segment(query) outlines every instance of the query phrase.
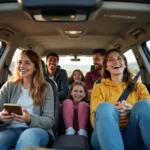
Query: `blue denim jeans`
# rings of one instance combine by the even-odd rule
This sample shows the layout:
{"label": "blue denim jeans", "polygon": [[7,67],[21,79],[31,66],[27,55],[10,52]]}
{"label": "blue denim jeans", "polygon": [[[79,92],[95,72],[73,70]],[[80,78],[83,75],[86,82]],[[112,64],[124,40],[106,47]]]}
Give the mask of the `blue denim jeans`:
{"label": "blue denim jeans", "polygon": [[99,105],[94,115],[95,120],[94,125],[94,130],[92,134],[92,137],[91,142],[94,149],[95,150],[150,150],[150,102],[145,100],[141,100],[135,104],[132,109],[130,113],[130,115],[128,125],[125,129],[120,129],[119,126],[119,121],[118,112],[116,108],[111,104],[106,102]]}
{"label": "blue denim jeans", "polygon": [[7,128],[1,131],[0,132],[0,150],[9,150],[13,147],[17,148],[15,149],[18,150],[22,150],[26,147],[43,147],[47,146],[47,145],[49,141],[49,135],[47,131],[43,129],[39,128]]}

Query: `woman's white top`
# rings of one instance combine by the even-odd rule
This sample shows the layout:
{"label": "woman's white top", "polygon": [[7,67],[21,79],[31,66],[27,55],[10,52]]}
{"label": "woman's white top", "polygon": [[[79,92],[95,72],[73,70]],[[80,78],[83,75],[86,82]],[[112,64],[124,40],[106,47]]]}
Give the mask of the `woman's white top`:
{"label": "woman's white top", "polygon": [[[17,102],[17,104],[20,104],[22,108],[26,109],[29,113],[30,114],[34,114],[35,115],[33,112],[33,103],[32,98],[29,92],[29,89],[25,89],[22,85],[21,89],[21,93],[19,98]],[[24,127],[28,127],[29,126],[25,123],[17,122],[18,121],[13,121],[9,124],[8,128]]]}

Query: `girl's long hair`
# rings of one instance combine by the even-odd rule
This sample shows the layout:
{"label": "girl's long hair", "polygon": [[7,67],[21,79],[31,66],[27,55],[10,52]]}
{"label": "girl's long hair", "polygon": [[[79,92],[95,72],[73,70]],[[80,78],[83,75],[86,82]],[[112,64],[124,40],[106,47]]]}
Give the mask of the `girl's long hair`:
{"label": "girl's long hair", "polygon": [[[33,78],[31,82],[30,89],[29,89],[33,102],[33,104],[39,105],[43,103],[46,89],[48,86],[49,85],[45,82],[43,74],[42,66],[41,61],[39,57],[36,52],[35,52],[31,50],[23,50],[20,54],[20,55],[23,54],[27,56],[31,61],[34,65],[36,69],[36,70],[33,75]],[[15,71],[13,76],[9,79],[14,83],[17,83],[23,80],[19,73],[18,68],[17,70],[17,64],[16,66]],[[17,61],[16,65],[18,62],[18,59]]]}
{"label": "girl's long hair", "polygon": [[121,81],[126,82],[127,82],[129,86],[133,89],[137,88],[136,87],[136,84],[133,80],[133,76],[130,72],[128,68],[127,60],[125,56],[117,49],[112,49],[108,50],[104,58],[103,65],[103,78],[107,78],[111,79],[111,75],[109,71],[107,69],[106,71],[107,65],[108,57],[110,53],[115,52],[119,53],[119,54],[123,59],[125,63],[126,68],[124,69],[123,76],[123,80]]}
{"label": "girl's long hair", "polygon": [[78,85],[83,87],[85,94],[86,96],[81,100],[87,102],[88,100],[88,93],[87,88],[84,82],[80,81],[75,81],[71,86],[68,96],[68,100],[69,99],[73,100],[73,98],[71,94],[72,91],[75,86]]}
{"label": "girl's long hair", "polygon": [[84,82],[85,80],[85,78],[81,70],[77,69],[73,71],[71,75],[69,80],[69,84],[72,85],[73,81],[74,83],[73,76],[75,72],[79,72],[82,77],[81,81]]}

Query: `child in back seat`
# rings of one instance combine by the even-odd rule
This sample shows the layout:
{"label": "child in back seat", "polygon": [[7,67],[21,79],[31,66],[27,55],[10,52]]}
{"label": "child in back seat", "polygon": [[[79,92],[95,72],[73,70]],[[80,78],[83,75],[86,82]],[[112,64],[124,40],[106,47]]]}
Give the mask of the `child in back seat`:
{"label": "child in back seat", "polygon": [[77,81],[72,84],[69,94],[68,99],[65,100],[61,106],[62,111],[62,115],[64,123],[66,130],[66,135],[72,135],[76,133],[76,131],[78,135],[82,135],[87,137],[87,133],[86,129],[89,116],[89,107],[88,103],[86,103],[88,95],[86,86],[85,85],[82,81]]}
{"label": "child in back seat", "polygon": [[80,81],[84,82],[85,80],[85,78],[82,71],[78,69],[75,69],[72,73],[70,77],[70,78],[69,82],[70,88],[72,84],[76,81]]}

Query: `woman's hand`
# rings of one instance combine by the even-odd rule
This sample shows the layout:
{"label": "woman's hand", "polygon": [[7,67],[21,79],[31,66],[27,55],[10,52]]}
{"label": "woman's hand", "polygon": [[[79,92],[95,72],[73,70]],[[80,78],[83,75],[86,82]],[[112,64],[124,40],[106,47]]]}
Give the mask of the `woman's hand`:
{"label": "woman's hand", "polygon": [[29,113],[26,109],[22,109],[22,113],[24,113],[22,115],[14,114],[16,113],[11,113],[13,116],[15,121],[20,122],[30,123],[31,121],[31,117]]}
{"label": "woman's hand", "polygon": [[115,106],[118,111],[119,115],[119,119],[122,119],[127,117],[127,112],[126,114],[124,106],[121,102],[117,102],[115,105]]}
{"label": "woman's hand", "polygon": [[117,102],[115,105],[115,106],[119,113],[119,117],[120,119],[124,119],[124,118],[128,117],[129,114],[131,109],[132,109],[132,106],[129,104],[124,100],[120,102]]}
{"label": "woman's hand", "polygon": [[123,104],[125,112],[127,112],[129,114],[132,108],[132,105],[131,105],[124,100],[121,102]]}
{"label": "woman's hand", "polygon": [[14,118],[13,115],[9,114],[4,108],[0,113],[0,121],[4,122],[5,123],[11,123],[9,122],[13,121]]}

